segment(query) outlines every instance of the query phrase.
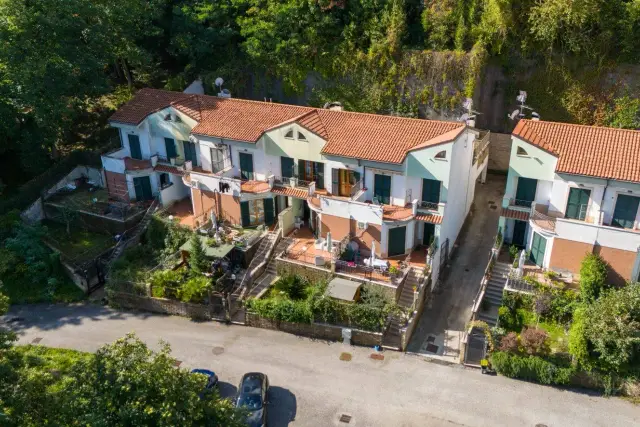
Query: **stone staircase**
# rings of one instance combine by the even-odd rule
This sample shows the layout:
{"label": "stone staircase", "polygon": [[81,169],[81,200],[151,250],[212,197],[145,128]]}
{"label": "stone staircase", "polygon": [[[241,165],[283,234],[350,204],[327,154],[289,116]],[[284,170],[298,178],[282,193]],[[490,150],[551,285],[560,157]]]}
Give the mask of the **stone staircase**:
{"label": "stone staircase", "polygon": [[[410,267],[410,270],[402,288],[397,304],[405,310],[409,310],[412,306],[414,301],[414,286],[416,290],[424,278],[422,269],[414,267]],[[383,347],[401,351],[402,344],[401,339],[401,331],[405,324],[405,320],[394,316],[391,320],[388,328],[383,337],[382,343]]]}
{"label": "stone staircase", "polygon": [[483,298],[483,302],[486,301],[490,303],[490,309],[484,311],[480,308],[475,319],[484,321],[490,326],[494,326],[497,324],[498,314],[498,309],[502,304],[503,292],[507,281],[507,277],[511,267],[508,263],[496,262],[492,269],[485,293]]}
{"label": "stone staircase", "polygon": [[253,286],[247,296],[250,297],[255,297],[261,293],[265,289],[266,289],[277,276],[276,261],[276,256],[283,252],[294,240],[290,238],[282,238],[274,250],[265,270],[259,277],[254,280]]}

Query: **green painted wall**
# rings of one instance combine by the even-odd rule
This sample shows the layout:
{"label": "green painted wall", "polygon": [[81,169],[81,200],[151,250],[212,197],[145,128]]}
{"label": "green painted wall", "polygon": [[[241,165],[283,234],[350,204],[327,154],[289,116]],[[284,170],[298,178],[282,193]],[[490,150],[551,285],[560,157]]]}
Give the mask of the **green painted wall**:
{"label": "green painted wall", "polygon": [[[325,144],[323,139],[311,132],[296,124],[290,124],[267,132],[262,138],[265,144],[265,150],[266,154],[278,157],[282,156],[319,162],[324,162],[323,156],[320,153]],[[295,139],[288,139],[283,136],[291,129],[295,130],[294,135]],[[297,131],[303,132],[307,140],[303,141],[297,139]]]}

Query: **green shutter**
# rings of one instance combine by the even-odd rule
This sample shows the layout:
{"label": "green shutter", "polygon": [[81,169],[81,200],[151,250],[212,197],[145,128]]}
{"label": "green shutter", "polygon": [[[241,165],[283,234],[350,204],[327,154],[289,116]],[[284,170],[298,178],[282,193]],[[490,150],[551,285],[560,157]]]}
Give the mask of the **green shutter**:
{"label": "green shutter", "polygon": [[245,201],[240,203],[241,213],[241,222],[243,227],[246,227],[250,225],[250,217],[249,206],[249,202]]}
{"label": "green shutter", "polygon": [[339,194],[339,169],[335,168],[331,168],[332,178],[332,183],[331,192],[336,195]]}
{"label": "green shutter", "polygon": [[253,180],[254,176],[253,172],[253,158],[252,154],[246,153],[239,153],[240,168],[241,178],[248,180]]}
{"label": "green shutter", "polygon": [[165,144],[166,154],[167,158],[173,158],[177,157],[177,153],[174,139],[170,138],[164,138]]}
{"label": "green shutter", "polygon": [[405,254],[406,226],[402,227],[395,228],[390,230],[389,228],[388,257]]}
{"label": "green shutter", "polygon": [[272,198],[265,198],[264,200],[263,198],[264,208],[264,212],[265,224],[268,225],[272,225],[274,222],[275,217],[274,214],[274,203]]}
{"label": "green shutter", "polygon": [[516,205],[527,207],[531,207],[532,202],[535,200],[535,196],[537,187],[537,180],[523,177],[519,177],[517,186],[516,195]]}
{"label": "green shutter", "polygon": [[316,177],[315,181],[316,183],[316,188],[319,189],[324,189],[324,163],[314,162],[314,170],[315,168],[314,174]]}
{"label": "green shutter", "polygon": [[285,157],[281,157],[281,170],[282,178],[289,178],[294,176],[294,160],[293,158]]}
{"label": "green shutter", "polygon": [[589,200],[591,190],[579,188],[571,188],[569,194],[565,216],[567,218],[571,219],[584,220],[586,216],[587,207]]}
{"label": "green shutter", "polygon": [[142,177],[134,177],[133,182],[137,201],[147,200],[151,200],[153,196],[152,195],[150,180],[149,176]]}
{"label": "green shutter", "polygon": [[183,141],[183,147],[185,155],[185,160],[190,161],[192,162],[192,166],[195,167],[198,165],[197,158],[197,153],[195,144],[192,143],[188,141]]}
{"label": "green shutter", "polygon": [[423,244],[423,245],[428,246],[430,245],[432,241],[435,237],[435,224],[429,223],[424,223]]}
{"label": "green shutter", "polygon": [[382,204],[390,204],[391,182],[391,177],[389,176],[376,174],[374,177],[374,195],[378,200]]}
{"label": "green shutter", "polygon": [[305,180],[306,175],[305,172],[306,161],[302,160],[299,160],[298,163],[298,178],[302,180]]}
{"label": "green shutter", "polygon": [[543,266],[544,258],[546,247],[546,239],[541,236],[537,233],[534,232],[531,249],[531,254],[530,256],[532,261],[537,265],[541,267]]}
{"label": "green shutter", "polygon": [[635,221],[640,203],[640,198],[626,195],[618,195],[614,212],[611,225],[615,227],[630,229],[634,228]]}
{"label": "green shutter", "polygon": [[139,138],[137,135],[133,135],[129,134],[128,136],[131,158],[136,159],[142,159],[141,149],[140,144]]}
{"label": "green shutter", "polygon": [[440,201],[440,188],[441,182],[436,180],[428,179],[423,179],[422,196],[422,202],[439,203]]}

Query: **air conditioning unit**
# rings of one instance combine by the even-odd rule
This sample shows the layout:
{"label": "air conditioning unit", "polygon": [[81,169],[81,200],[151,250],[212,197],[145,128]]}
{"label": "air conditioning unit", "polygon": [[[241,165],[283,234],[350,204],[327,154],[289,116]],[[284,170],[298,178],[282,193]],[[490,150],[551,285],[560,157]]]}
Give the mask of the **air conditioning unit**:
{"label": "air conditioning unit", "polygon": [[367,229],[368,224],[365,222],[358,221],[357,223],[357,227],[359,230],[363,230]]}
{"label": "air conditioning unit", "polygon": [[201,182],[199,180],[191,179],[191,187],[193,188],[200,189],[201,187]]}

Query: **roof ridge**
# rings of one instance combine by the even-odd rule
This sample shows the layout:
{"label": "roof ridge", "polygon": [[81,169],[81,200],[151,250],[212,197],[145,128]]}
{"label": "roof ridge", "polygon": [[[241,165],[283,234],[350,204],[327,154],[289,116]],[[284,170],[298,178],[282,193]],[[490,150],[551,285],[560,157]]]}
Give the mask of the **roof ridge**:
{"label": "roof ridge", "polygon": [[[556,156],[560,154],[554,151],[550,143],[545,139],[537,132],[530,126],[527,126],[531,123],[536,122],[531,120],[522,119],[519,121],[523,123],[522,127],[525,128],[541,141],[541,144],[534,144],[540,146],[545,150],[556,155]],[[533,142],[533,138],[527,138],[528,142]],[[557,123],[555,122],[544,122],[547,123]],[[525,133],[520,131],[519,133]],[[518,136],[524,138],[518,134]],[[515,134],[515,128],[514,131]]]}
{"label": "roof ridge", "polygon": [[312,107],[324,112],[337,113],[351,114],[356,115],[363,115],[377,117],[381,117],[393,119],[412,121],[429,122],[436,123],[459,124],[459,126],[466,126],[465,123],[452,120],[443,120],[423,119],[410,117],[406,117],[396,116],[385,114],[369,113],[353,111],[341,110],[332,110],[314,107]]}
{"label": "roof ridge", "polygon": [[557,122],[545,120],[541,120],[521,119],[520,121],[527,123],[543,123],[556,125],[576,127],[585,128],[593,128],[597,129],[617,131],[633,133],[640,133],[640,130],[632,129],[619,128],[608,126],[593,125],[589,125],[573,123],[561,122]]}

